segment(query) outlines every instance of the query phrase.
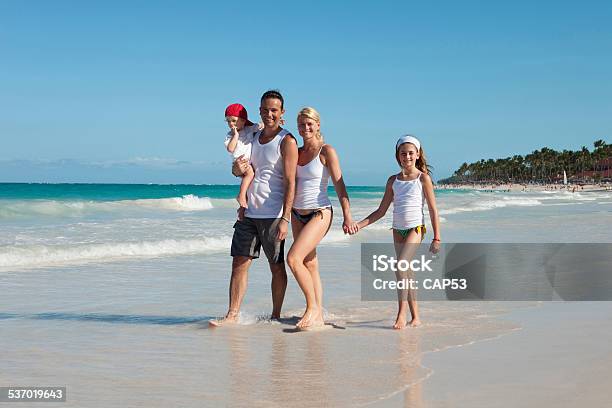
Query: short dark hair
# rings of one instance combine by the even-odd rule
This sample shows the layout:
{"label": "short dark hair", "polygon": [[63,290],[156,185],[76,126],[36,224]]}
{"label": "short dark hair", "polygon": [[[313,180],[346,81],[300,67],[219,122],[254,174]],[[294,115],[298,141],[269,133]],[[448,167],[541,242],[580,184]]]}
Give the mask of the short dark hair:
{"label": "short dark hair", "polygon": [[261,98],[260,103],[263,103],[264,100],[269,99],[277,99],[281,101],[281,109],[284,109],[284,100],[279,90],[274,89],[266,91]]}

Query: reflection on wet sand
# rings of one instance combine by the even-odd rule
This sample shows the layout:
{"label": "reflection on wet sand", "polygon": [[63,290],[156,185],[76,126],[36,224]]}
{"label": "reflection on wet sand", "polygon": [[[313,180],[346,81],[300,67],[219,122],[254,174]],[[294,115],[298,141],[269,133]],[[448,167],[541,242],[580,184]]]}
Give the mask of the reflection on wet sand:
{"label": "reflection on wet sand", "polygon": [[[254,382],[257,377],[255,370],[251,368],[251,356],[252,352],[249,343],[248,331],[237,328],[232,328],[228,333],[227,337],[229,349],[229,370],[227,374],[227,383],[229,386],[228,394],[230,405],[234,406],[243,405],[246,399],[253,395],[255,383]],[[212,375],[216,375],[213,371]]]}
{"label": "reflection on wet sand", "polygon": [[227,340],[229,365],[224,369],[218,366],[227,382],[226,402],[232,406],[250,405],[255,406],[283,405],[302,406],[346,406],[375,403],[402,396],[404,406],[417,407],[422,406],[421,380],[427,376],[420,364],[420,334],[415,330],[407,330],[401,333],[389,329],[381,331],[378,327],[373,331],[366,322],[364,327],[353,326],[352,330],[329,329],[321,332],[289,333],[283,330],[283,325],[253,325],[258,327],[237,327],[228,329],[224,336]]}
{"label": "reflection on wet sand", "polygon": [[410,335],[413,333],[401,333],[398,337],[398,356],[400,364],[400,372],[401,382],[407,386],[403,393],[403,402],[402,406],[406,407],[417,408],[423,406],[422,389],[422,383],[423,377],[418,375],[421,361],[421,355],[419,345],[420,334]]}

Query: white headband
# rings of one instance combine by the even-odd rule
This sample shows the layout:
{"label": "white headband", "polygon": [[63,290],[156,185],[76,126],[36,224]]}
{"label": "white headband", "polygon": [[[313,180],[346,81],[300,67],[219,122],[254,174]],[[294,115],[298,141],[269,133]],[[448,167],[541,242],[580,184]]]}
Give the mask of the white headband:
{"label": "white headband", "polygon": [[420,143],[418,139],[413,136],[409,135],[405,135],[398,139],[398,140],[396,144],[396,152],[399,148],[399,146],[405,143],[410,143],[416,146],[418,152],[419,150],[420,152]]}

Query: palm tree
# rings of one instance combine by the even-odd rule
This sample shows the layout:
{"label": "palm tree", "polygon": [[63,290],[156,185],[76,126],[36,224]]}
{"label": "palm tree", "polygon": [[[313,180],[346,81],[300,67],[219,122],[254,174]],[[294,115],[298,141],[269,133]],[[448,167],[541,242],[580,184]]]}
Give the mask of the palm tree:
{"label": "palm tree", "polygon": [[498,159],[482,159],[473,163],[464,162],[450,178],[441,182],[505,182],[509,181],[516,182],[549,182],[554,179],[558,179],[565,170],[569,177],[584,176],[585,171],[593,170],[594,165],[604,159],[612,157],[612,145],[600,139],[593,143],[594,149],[592,153],[583,145],[579,151],[564,150],[559,152],[544,146],[539,150],[535,150],[524,157],[520,155]]}

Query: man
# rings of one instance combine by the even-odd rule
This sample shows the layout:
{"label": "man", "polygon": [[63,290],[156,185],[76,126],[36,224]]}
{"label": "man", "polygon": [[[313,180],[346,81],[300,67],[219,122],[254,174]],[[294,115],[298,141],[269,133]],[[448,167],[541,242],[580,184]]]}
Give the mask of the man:
{"label": "man", "polygon": [[[295,176],[298,154],[297,142],[291,134],[280,126],[284,109],[284,101],[280,92],[272,90],[264,93],[261,98],[260,113],[264,128],[255,135],[252,145],[251,160],[255,175],[253,180],[247,191],[248,206],[245,211],[239,210],[239,219],[234,226],[234,231],[230,253],[233,258],[229,294],[229,306],[225,319],[209,322],[213,326],[237,322],[240,308],[248,284],[248,271],[253,259],[258,258],[262,247],[268,260],[272,277],[271,285],[273,306],[271,319],[279,319],[287,283],[287,277],[284,260],[284,244],[288,230],[291,210],[295,193]],[[237,159],[232,172],[236,175],[243,174],[249,165],[248,160]]]}

